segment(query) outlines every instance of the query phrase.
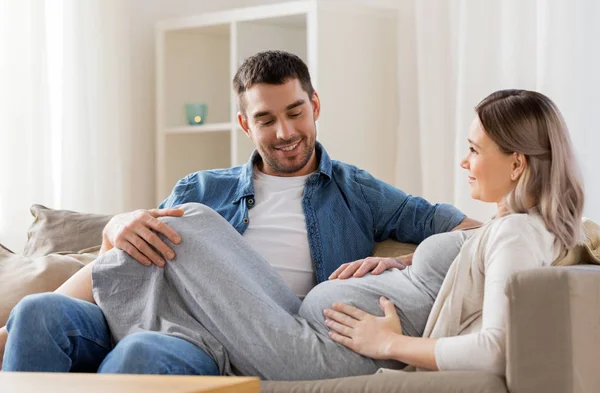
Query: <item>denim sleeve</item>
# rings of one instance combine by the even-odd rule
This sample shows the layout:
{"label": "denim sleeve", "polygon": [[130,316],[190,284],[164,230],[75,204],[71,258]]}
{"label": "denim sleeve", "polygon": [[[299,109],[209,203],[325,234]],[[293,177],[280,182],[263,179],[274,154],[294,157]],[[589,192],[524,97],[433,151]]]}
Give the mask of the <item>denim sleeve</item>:
{"label": "denim sleeve", "polygon": [[189,180],[190,174],[177,182],[171,193],[158,207],[159,209],[168,208],[172,208],[183,203],[184,203],[185,196],[187,192],[189,184]]}
{"label": "denim sleeve", "polygon": [[364,197],[373,214],[375,241],[380,241],[390,238],[403,242],[418,244],[426,238],[434,234],[449,231],[458,225],[466,216],[453,206],[446,204],[431,204],[423,198],[411,196],[388,184],[375,178],[366,171],[358,170],[356,179],[360,186]]}

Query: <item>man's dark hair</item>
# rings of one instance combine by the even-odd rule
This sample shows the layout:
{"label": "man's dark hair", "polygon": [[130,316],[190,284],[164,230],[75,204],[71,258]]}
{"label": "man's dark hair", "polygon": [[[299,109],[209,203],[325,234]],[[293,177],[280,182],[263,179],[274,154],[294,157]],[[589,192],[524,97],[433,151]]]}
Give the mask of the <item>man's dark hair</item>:
{"label": "man's dark hair", "polygon": [[291,79],[298,79],[304,91],[312,98],[314,91],[307,66],[299,57],[291,53],[279,50],[271,50],[260,52],[246,59],[235,74],[233,81],[233,87],[237,95],[239,111],[245,114],[245,104],[243,98],[244,92],[256,84],[262,83],[276,85],[280,85],[285,83]]}

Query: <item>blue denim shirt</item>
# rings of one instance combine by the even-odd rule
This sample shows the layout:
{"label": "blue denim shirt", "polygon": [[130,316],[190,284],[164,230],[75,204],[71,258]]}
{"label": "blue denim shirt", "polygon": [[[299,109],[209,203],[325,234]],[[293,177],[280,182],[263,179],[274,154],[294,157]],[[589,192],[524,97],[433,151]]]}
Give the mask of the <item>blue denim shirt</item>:
{"label": "blue denim shirt", "polygon": [[[418,244],[430,235],[451,230],[464,219],[465,215],[451,205],[443,204],[432,205],[422,198],[411,196],[392,186],[375,178],[367,172],[354,166],[330,159],[322,145],[317,142],[316,150],[320,168],[307,179],[302,202],[311,254],[317,281],[322,283],[337,268],[344,263],[364,258],[371,254],[375,243],[390,238],[403,242]],[[253,183],[253,165],[261,159],[256,150],[245,165],[226,169],[206,170],[193,173],[180,180],[174,188],[170,196],[160,204],[159,208],[173,207],[188,202],[199,202],[211,207],[226,219],[242,235],[249,225],[248,212],[255,205]]]}

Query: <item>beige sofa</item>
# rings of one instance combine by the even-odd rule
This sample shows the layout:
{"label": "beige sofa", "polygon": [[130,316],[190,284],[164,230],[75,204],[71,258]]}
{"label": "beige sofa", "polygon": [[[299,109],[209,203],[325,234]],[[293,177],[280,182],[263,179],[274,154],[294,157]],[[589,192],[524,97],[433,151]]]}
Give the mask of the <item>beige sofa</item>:
{"label": "beige sofa", "polygon": [[[407,372],[401,371],[330,380],[293,382],[267,381],[261,383],[261,392],[280,392],[343,393],[347,392],[450,393],[543,393],[600,392],[600,374],[597,370],[600,362],[600,266],[578,265],[579,266],[544,268],[515,274],[505,288],[510,302],[510,316],[507,349],[507,379],[492,374],[479,372]],[[31,208],[34,220],[28,234],[29,239],[22,255],[15,254],[0,246],[0,325],[4,324],[10,310],[18,300],[26,294],[53,290],[76,271],[94,258],[101,240],[101,229],[110,217],[55,210],[36,205]],[[374,255],[399,255],[413,251],[414,246],[388,241],[376,245]]]}
{"label": "beige sofa", "polygon": [[400,372],[319,381],[297,382],[261,382],[261,392],[320,393],[352,393],[356,392],[399,393],[550,393],[595,393],[600,391],[600,266],[588,265],[544,268],[514,274],[505,288],[510,302],[510,316],[507,347],[507,379],[489,373],[475,372]]}

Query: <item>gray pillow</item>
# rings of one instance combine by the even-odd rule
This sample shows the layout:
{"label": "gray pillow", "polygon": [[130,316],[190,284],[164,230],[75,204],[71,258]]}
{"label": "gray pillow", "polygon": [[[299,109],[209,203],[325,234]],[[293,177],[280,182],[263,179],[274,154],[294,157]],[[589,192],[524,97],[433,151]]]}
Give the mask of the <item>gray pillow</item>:
{"label": "gray pillow", "polygon": [[102,241],[102,231],[112,216],[108,215],[80,213],[66,210],[54,210],[38,204],[31,206],[30,210],[34,218],[33,222],[28,231],[28,240],[24,247],[24,256],[31,257],[39,257],[54,253],[75,252],[100,245]]}

